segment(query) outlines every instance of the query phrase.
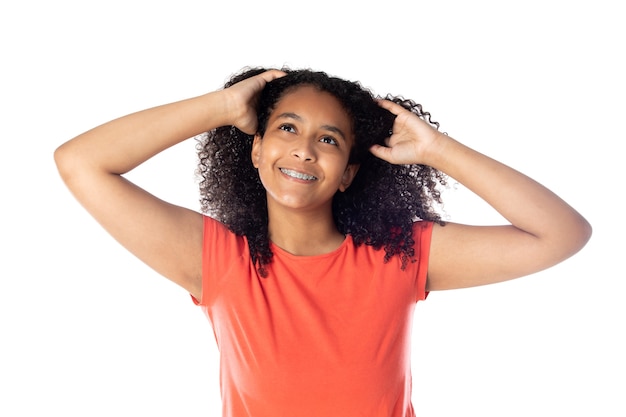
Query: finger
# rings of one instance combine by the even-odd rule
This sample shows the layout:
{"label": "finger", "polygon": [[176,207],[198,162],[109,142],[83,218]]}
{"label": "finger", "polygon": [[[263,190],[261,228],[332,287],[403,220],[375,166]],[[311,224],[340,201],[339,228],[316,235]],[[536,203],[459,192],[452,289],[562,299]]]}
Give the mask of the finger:
{"label": "finger", "polygon": [[384,99],[380,99],[376,101],[381,107],[387,110],[396,115],[397,115],[403,111],[407,110],[406,109],[400,105],[389,100]]}
{"label": "finger", "polygon": [[374,146],[370,147],[370,152],[376,157],[385,161],[390,162],[391,162],[392,154],[392,150],[391,148],[379,145],[372,145]]}
{"label": "finger", "polygon": [[264,72],[258,75],[261,77],[266,81],[264,82],[269,82],[275,79],[280,78],[286,75],[287,74],[283,71],[275,69],[273,69]]}

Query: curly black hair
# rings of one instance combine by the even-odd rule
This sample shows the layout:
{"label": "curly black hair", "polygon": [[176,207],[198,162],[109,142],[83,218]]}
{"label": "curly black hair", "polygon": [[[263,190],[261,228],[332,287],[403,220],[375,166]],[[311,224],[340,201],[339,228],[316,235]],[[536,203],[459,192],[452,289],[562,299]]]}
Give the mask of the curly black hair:
{"label": "curly black hair", "polygon": [[[396,115],[379,106],[372,92],[358,83],[334,77],[322,72],[308,69],[294,70],[282,68],[287,75],[267,83],[257,103],[258,133],[263,137],[270,114],[283,96],[299,86],[307,85],[329,93],[338,99],[352,120],[355,143],[350,156],[350,163],[358,163],[360,167],[352,183],[345,192],[337,192],[333,199],[333,217],[339,232],[351,235],[356,245],[366,244],[385,251],[384,261],[388,262],[393,256],[399,255],[403,270],[408,261],[414,261],[413,222],[420,220],[429,220],[444,224],[434,206],[442,204],[439,185],[447,185],[447,177],[441,172],[426,165],[393,165],[373,156],[368,150],[374,143],[383,145],[391,130]],[[268,218],[266,192],[251,161],[253,135],[249,135],[232,126],[222,126],[199,136],[197,146],[199,161],[197,172],[200,179],[201,208],[203,212],[221,222],[237,235],[246,236],[252,258],[261,276],[267,277],[266,266],[272,261],[272,255],[268,234]],[[384,97],[401,105],[438,129],[440,124],[431,120],[429,113],[423,110],[421,105],[399,96],[388,95]],[[228,81],[223,88],[268,70],[264,68],[246,68]]]}

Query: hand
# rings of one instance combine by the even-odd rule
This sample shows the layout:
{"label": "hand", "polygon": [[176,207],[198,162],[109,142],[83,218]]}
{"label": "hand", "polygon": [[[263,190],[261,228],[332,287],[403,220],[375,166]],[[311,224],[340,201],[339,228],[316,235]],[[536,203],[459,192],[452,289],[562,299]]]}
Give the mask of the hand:
{"label": "hand", "polygon": [[377,157],[393,164],[428,164],[428,152],[440,137],[445,136],[416,115],[400,105],[388,100],[378,100],[379,105],[392,113],[396,115],[392,130],[392,135],[386,139],[386,146],[375,145],[370,148],[371,153]]}
{"label": "hand", "polygon": [[269,70],[255,76],[248,78],[237,83],[224,90],[230,97],[229,103],[233,116],[232,124],[242,131],[248,134],[256,134],[257,124],[256,106],[260,93],[268,82],[287,74],[279,70]]}

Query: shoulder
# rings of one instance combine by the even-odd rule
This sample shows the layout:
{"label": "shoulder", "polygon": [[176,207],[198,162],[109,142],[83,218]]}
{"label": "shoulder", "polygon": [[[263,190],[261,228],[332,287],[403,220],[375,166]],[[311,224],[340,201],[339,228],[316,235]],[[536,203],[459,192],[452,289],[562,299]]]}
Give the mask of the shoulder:
{"label": "shoulder", "polygon": [[203,245],[205,248],[209,245],[213,246],[217,246],[237,244],[242,244],[246,240],[245,236],[238,235],[231,230],[227,225],[207,215],[203,215]]}
{"label": "shoulder", "polygon": [[247,239],[243,236],[238,235],[232,231],[224,223],[203,214],[203,263],[206,269],[207,260],[212,264],[219,263],[227,263],[235,257],[239,258],[244,255],[249,253]]}
{"label": "shoulder", "polygon": [[413,223],[413,231],[414,235],[420,235],[424,233],[431,234],[435,223],[432,221],[417,221]]}
{"label": "shoulder", "polygon": [[413,247],[415,251],[415,257],[418,259],[423,259],[424,257],[428,257],[431,247],[431,243],[434,226],[442,227],[431,221],[417,221],[413,223]]}

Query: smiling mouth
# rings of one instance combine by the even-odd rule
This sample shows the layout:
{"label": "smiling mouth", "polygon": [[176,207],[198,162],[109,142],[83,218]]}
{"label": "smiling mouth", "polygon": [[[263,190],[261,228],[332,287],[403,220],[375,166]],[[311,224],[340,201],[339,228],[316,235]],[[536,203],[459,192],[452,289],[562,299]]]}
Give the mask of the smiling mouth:
{"label": "smiling mouth", "polygon": [[284,174],[290,177],[302,180],[311,181],[317,180],[317,177],[299,172],[293,170],[282,168],[280,168],[280,171]]}

